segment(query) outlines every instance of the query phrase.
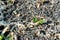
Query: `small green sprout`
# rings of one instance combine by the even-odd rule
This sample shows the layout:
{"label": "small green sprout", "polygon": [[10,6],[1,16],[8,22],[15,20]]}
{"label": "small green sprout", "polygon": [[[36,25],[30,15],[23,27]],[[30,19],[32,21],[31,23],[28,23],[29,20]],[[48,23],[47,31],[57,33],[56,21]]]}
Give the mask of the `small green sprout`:
{"label": "small green sprout", "polygon": [[33,22],[37,22],[38,21],[36,17],[36,15],[33,19]]}
{"label": "small green sprout", "polygon": [[2,38],[4,37],[0,35],[0,40],[4,39]]}
{"label": "small green sprout", "polygon": [[36,17],[36,15],[33,19],[33,23],[34,22],[38,24],[43,24],[45,21],[44,17],[43,19],[42,17],[39,21]]}
{"label": "small green sprout", "polygon": [[14,39],[13,38],[10,34],[9,39],[10,40]]}
{"label": "small green sprout", "polygon": [[8,36],[8,40],[13,40],[13,32],[10,32],[12,33]]}
{"label": "small green sprout", "polygon": [[39,19],[41,20],[37,21],[38,24],[42,24],[46,21],[43,19]]}

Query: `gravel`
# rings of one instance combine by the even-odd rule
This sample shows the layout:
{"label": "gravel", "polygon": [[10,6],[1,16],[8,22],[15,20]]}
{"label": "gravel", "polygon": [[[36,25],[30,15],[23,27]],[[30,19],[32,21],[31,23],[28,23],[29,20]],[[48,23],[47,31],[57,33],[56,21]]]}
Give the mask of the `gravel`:
{"label": "gravel", "polygon": [[[60,40],[60,0],[44,0],[46,1],[38,0],[10,0],[12,1],[6,0],[0,0],[0,35],[4,35],[6,37],[5,40],[6,40],[7,37],[8,39],[8,35],[9,37],[12,31],[13,33],[13,40]],[[34,23],[33,21],[33,17],[35,17],[36,16],[39,20],[42,16],[45,20],[45,21],[42,25]]]}

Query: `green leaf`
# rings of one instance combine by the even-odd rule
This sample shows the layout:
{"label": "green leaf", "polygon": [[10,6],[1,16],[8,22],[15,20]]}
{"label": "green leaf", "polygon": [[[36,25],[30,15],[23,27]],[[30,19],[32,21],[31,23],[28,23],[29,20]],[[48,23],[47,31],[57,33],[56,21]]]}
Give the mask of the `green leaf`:
{"label": "green leaf", "polygon": [[38,21],[36,17],[34,17],[33,20],[33,22],[37,22]]}
{"label": "green leaf", "polygon": [[12,40],[13,38],[13,36],[11,34],[8,38],[8,40]]}
{"label": "green leaf", "polygon": [[2,38],[4,37],[0,35],[0,40],[4,39]]}
{"label": "green leaf", "polygon": [[44,19],[40,19],[38,22],[38,24],[42,24],[46,21]]}

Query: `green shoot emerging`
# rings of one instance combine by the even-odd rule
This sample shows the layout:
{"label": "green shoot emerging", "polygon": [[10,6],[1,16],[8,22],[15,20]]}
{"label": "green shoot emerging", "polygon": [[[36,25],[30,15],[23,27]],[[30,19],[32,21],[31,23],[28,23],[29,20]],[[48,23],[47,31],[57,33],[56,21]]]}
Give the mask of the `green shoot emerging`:
{"label": "green shoot emerging", "polygon": [[33,22],[37,22],[38,21],[36,17],[34,17],[33,20]]}

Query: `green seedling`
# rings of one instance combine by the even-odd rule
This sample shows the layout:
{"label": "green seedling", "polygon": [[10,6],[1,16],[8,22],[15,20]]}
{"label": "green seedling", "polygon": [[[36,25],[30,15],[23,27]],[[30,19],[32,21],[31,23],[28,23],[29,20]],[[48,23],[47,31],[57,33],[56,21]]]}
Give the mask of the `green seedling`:
{"label": "green seedling", "polygon": [[36,17],[36,15],[33,19],[33,22],[40,24],[43,24],[45,21],[45,19],[41,18],[39,21]]}
{"label": "green seedling", "polygon": [[36,17],[34,17],[33,20],[33,22],[37,22],[38,21]]}
{"label": "green seedling", "polygon": [[1,36],[0,34],[0,40],[4,39],[3,38],[2,34]]}
{"label": "green seedling", "polygon": [[38,22],[38,24],[43,24],[44,22],[43,18],[42,20],[41,18]]}
{"label": "green seedling", "polygon": [[41,19],[35,23],[39,24],[43,24],[45,21],[45,19]]}
{"label": "green seedling", "polygon": [[10,40],[14,39],[13,38],[10,34],[9,39]]}

